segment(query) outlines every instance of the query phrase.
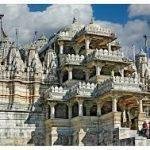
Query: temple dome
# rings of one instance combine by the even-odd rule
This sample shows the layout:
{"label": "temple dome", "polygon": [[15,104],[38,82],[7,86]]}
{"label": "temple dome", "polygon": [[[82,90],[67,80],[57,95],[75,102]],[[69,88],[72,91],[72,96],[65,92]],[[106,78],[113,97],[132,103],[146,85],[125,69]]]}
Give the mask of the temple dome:
{"label": "temple dome", "polygon": [[110,28],[107,28],[96,23],[92,21],[91,23],[87,25],[84,29],[86,32],[92,32],[96,34],[97,32],[97,34],[102,33],[104,33],[111,34],[112,32]]}
{"label": "temple dome", "polygon": [[58,36],[62,37],[63,36],[67,36],[71,38],[75,36],[74,35],[82,29],[84,28],[84,26],[81,22],[74,18],[73,23],[70,25],[63,28],[58,32]]}

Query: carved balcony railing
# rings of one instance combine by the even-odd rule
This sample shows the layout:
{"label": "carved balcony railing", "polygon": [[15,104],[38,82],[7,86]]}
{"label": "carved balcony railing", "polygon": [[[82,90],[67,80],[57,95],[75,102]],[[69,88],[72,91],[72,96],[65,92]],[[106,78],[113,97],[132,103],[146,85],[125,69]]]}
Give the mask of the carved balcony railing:
{"label": "carved balcony railing", "polygon": [[80,29],[80,33],[79,31],[76,36],[79,36],[83,34],[90,34],[102,36],[110,37],[115,38],[116,36],[116,34],[112,32],[112,30],[107,28],[101,27],[98,25],[94,26],[96,25],[92,26],[88,26],[84,28],[81,30]]}
{"label": "carved balcony railing", "polygon": [[68,99],[69,99],[76,96],[91,97],[92,94],[96,86],[96,84],[92,83],[78,82],[80,83],[78,83],[71,88],[66,94],[65,98]]}
{"label": "carved balcony railing", "polygon": [[106,49],[99,49],[101,50],[96,49],[93,53],[90,54],[86,57],[86,61],[89,62],[93,60],[102,60],[113,61],[117,62],[115,61],[119,62],[126,61],[123,59],[123,55],[122,52],[118,51],[109,51]]}
{"label": "carved balcony railing", "polygon": [[44,94],[46,99],[51,100],[63,100],[63,98],[65,95],[67,91],[68,90],[64,89],[62,88],[64,87],[52,86],[44,93],[46,94]]}
{"label": "carved balcony railing", "polygon": [[138,79],[139,78],[125,77],[121,77],[117,76],[115,77],[111,77],[113,78],[108,79],[101,83],[97,85],[96,90],[95,88],[94,96],[96,96],[96,97],[104,94],[112,90],[123,91],[135,92],[139,92],[143,90],[140,87],[140,83]]}
{"label": "carved balcony railing", "polygon": [[81,55],[67,54],[69,55],[62,55],[60,58],[60,62],[61,66],[68,64],[73,65],[81,65],[82,61],[83,63],[84,57],[83,55],[79,56]]}
{"label": "carved balcony railing", "polygon": [[69,40],[69,41],[72,39],[73,35],[68,32],[63,31],[65,32],[60,32],[57,36],[58,39],[61,40]]}

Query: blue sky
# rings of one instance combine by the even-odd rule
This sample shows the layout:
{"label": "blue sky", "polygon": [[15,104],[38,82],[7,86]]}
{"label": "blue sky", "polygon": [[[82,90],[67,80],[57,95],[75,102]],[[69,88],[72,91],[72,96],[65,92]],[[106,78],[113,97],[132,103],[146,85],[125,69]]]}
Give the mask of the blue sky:
{"label": "blue sky", "polygon": [[[4,19],[4,23],[5,29],[9,35],[12,40],[15,39],[15,32],[17,27],[19,31],[19,40],[21,44],[30,43],[33,39],[34,32],[37,31],[39,37],[44,33],[48,38],[52,34],[57,32],[62,28],[71,24],[73,19],[77,14],[75,14],[75,10],[79,10],[78,15],[80,20],[82,24],[86,25],[90,22],[92,17],[94,18],[94,23],[104,27],[110,28],[117,36],[123,48],[127,53],[126,55],[130,55],[130,49],[134,44],[138,52],[144,46],[144,42],[143,35],[145,34],[150,35],[150,5],[138,5],[116,4],[82,5],[56,5],[36,4],[28,5],[0,5],[0,13],[5,14]],[[150,46],[150,38],[149,40],[149,48]]]}
{"label": "blue sky", "polygon": [[[128,19],[128,6],[130,5],[124,4],[125,5],[119,4],[101,4],[99,5],[92,5],[93,11],[93,13],[95,20],[99,20],[108,21],[115,23],[124,24],[128,21],[129,17]],[[50,5],[46,4],[32,4],[28,5],[30,9],[30,11],[34,11],[32,12],[39,11],[43,11]]]}

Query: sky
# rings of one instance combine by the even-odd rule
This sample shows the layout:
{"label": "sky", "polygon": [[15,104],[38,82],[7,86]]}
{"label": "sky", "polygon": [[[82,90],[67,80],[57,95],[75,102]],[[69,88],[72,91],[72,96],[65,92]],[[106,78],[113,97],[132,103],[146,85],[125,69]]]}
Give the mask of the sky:
{"label": "sky", "polygon": [[[125,4],[127,5],[115,4],[104,4],[98,5],[94,4],[96,5],[92,5],[93,13],[94,18],[98,20],[98,19],[103,20],[119,23],[124,24],[127,22],[128,18],[128,7],[129,5]],[[27,5],[29,6],[30,11],[34,12],[38,11],[42,11],[47,10],[45,9],[51,5],[48,4],[37,4],[39,5],[32,4]]]}
{"label": "sky", "polygon": [[119,4],[106,4],[84,5],[59,5],[33,4],[27,5],[0,5],[0,14],[5,14],[3,21],[4,27],[7,34],[9,35],[10,39],[15,40],[15,30],[17,27],[19,34],[19,44],[29,43],[32,41],[35,31],[39,31],[38,32],[39,37],[43,32],[48,38],[52,34],[58,31],[59,29],[72,23],[73,17],[77,16],[82,23],[87,25],[91,20],[91,18],[94,18],[94,23],[101,25],[101,26],[111,28],[117,35],[120,42],[122,46],[122,49],[126,55],[131,55],[131,49],[134,44],[137,52],[144,46],[144,42],[143,35],[145,34],[150,35],[150,4],[144,5],[139,5],[135,4],[131,5]]}

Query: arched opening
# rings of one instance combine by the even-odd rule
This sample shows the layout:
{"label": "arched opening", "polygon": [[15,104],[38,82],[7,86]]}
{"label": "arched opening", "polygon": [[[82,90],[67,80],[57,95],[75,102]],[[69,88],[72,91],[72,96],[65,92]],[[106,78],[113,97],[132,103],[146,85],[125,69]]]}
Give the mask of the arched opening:
{"label": "arched opening", "polygon": [[90,116],[97,116],[97,106],[98,105],[94,104],[93,105],[90,109]]}
{"label": "arched opening", "polygon": [[59,118],[68,119],[68,106],[67,105],[62,103],[59,103],[55,105],[55,118]]}
{"label": "arched opening", "polygon": [[66,47],[64,50],[64,54],[75,54],[75,49],[74,51],[73,47]]}
{"label": "arched opening", "polygon": [[68,79],[68,71],[65,70],[63,73],[63,82],[67,81]]}
{"label": "arched opening", "polygon": [[115,71],[114,74],[114,76],[120,76],[122,75],[118,72],[120,71]]}
{"label": "arched opening", "polygon": [[85,72],[83,70],[77,69],[73,69],[72,73],[73,75],[73,79],[78,80],[83,80],[84,82],[85,78]]}
{"label": "arched opening", "polygon": [[110,66],[106,65],[102,67],[101,71],[101,75],[111,75],[111,71]]}
{"label": "arched opening", "polygon": [[112,102],[110,101],[108,101],[104,103],[101,110],[102,115],[105,114],[112,112]]}
{"label": "arched opening", "polygon": [[79,109],[78,104],[76,101],[72,106],[72,117],[74,117],[78,116]]}
{"label": "arched opening", "polygon": [[82,46],[79,51],[79,55],[85,55],[86,54],[85,47],[86,46]]}
{"label": "arched opening", "polygon": [[94,65],[94,67],[90,69],[90,74],[89,78],[90,78],[96,75],[96,67]]}

